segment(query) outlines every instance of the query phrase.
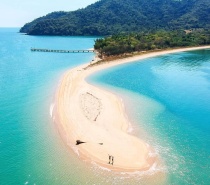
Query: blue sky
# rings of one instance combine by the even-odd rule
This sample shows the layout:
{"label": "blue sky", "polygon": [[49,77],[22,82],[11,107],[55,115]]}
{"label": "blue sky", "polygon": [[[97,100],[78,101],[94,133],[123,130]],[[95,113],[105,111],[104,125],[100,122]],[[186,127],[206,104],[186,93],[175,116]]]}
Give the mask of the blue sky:
{"label": "blue sky", "polygon": [[0,0],[0,12],[1,16],[0,21],[0,27],[20,27],[24,25],[24,24],[33,20],[38,17],[43,16],[54,11],[68,11],[77,10],[77,9],[86,7],[88,5],[93,3],[97,1],[98,0]]}

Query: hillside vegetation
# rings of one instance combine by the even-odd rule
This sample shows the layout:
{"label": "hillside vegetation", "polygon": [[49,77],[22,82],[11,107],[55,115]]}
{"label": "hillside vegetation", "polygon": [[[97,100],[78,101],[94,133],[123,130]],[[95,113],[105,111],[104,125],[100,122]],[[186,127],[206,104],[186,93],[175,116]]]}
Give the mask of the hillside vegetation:
{"label": "hillside vegetation", "polygon": [[146,34],[144,33],[121,34],[120,34],[98,39],[95,42],[94,48],[100,53],[100,57],[107,57],[115,55],[119,55],[129,53],[144,51],[162,49],[171,48],[188,47],[193,46],[210,45],[210,31],[200,30],[194,30],[194,31],[187,33],[183,31],[160,31]]}
{"label": "hillside vegetation", "polygon": [[54,12],[24,25],[19,31],[32,35],[96,35],[111,35],[119,33],[139,32],[151,30],[150,31],[163,29],[166,30],[172,30],[198,28],[203,28],[210,29],[210,0],[101,0],[83,9],[80,9],[76,11],[66,12]]}

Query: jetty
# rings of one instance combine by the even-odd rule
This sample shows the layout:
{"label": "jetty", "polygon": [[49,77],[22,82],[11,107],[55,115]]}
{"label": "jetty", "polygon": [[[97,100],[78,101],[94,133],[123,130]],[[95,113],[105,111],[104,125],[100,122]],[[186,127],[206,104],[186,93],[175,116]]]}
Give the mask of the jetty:
{"label": "jetty", "polygon": [[82,50],[59,50],[55,49],[57,50],[53,49],[43,49],[35,48],[31,48],[31,51],[34,52],[48,52],[63,53],[93,53],[96,51],[92,49]]}

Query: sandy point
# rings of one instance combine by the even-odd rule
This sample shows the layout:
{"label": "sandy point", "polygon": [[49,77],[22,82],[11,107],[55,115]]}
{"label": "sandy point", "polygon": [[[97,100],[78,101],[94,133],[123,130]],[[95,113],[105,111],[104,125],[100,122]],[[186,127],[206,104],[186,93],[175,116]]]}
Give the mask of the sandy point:
{"label": "sandy point", "polygon": [[[82,159],[93,161],[99,165],[117,171],[138,171],[147,170],[152,167],[157,160],[157,157],[151,156],[151,147],[144,141],[128,133],[129,122],[126,115],[122,101],[117,97],[111,93],[89,84],[85,80],[86,77],[94,73],[107,68],[124,63],[165,54],[191,50],[210,48],[209,46],[205,47],[199,47],[178,49],[156,52],[151,53],[124,59],[117,60],[114,62],[105,63],[91,67],[86,68],[88,64],[80,66],[66,72],[63,76],[56,95],[56,101],[55,105],[56,115],[56,122],[59,126],[61,133],[68,145],[72,147]],[[85,142],[80,144],[76,145],[77,141]]]}

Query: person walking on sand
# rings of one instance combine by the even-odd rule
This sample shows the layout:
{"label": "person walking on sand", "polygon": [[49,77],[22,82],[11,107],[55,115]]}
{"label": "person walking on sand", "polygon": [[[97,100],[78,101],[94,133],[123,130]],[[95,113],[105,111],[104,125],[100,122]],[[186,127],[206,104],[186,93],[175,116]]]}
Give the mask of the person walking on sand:
{"label": "person walking on sand", "polygon": [[112,164],[111,162],[112,166],[114,162],[114,156],[112,156]]}
{"label": "person walking on sand", "polygon": [[108,154],[109,156],[109,163],[107,164],[111,164],[111,158],[112,156]]}

